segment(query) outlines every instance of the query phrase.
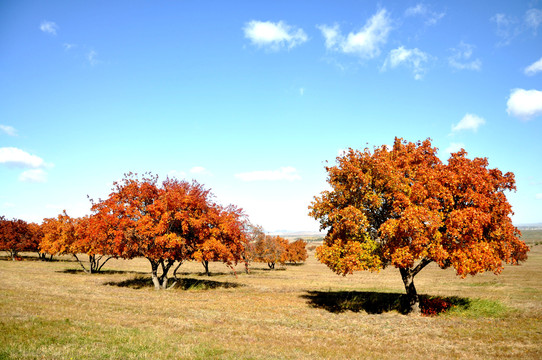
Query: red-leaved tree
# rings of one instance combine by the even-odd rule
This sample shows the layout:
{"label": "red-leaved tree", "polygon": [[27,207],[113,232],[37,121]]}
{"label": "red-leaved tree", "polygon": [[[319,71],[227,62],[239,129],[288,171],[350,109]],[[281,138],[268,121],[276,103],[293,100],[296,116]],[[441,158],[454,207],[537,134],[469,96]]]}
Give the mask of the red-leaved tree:
{"label": "red-leaved tree", "polygon": [[[40,252],[52,255],[72,255],[77,261],[85,272],[90,273],[100,272],[107,261],[114,256],[109,255],[110,249],[106,244],[100,232],[96,231],[95,219],[87,216],[79,218],[72,218],[65,211],[54,218],[45,218],[41,226],[43,237],[40,243]],[[80,257],[81,253],[88,256],[88,265],[85,264]]]}
{"label": "red-leaved tree", "polygon": [[28,251],[35,251],[31,229],[26,221],[19,219],[8,220],[4,216],[0,216],[0,251],[7,251],[12,259],[13,260],[17,259],[19,252]]}
{"label": "red-leaved tree", "polygon": [[337,166],[326,167],[331,190],[323,192],[312,202],[310,215],[320,221],[321,229],[328,229],[323,246],[317,248],[317,257],[335,272],[344,275],[360,270],[379,270],[391,264],[398,268],[403,279],[410,311],[419,311],[419,300],[413,279],[424,267],[433,262],[442,268],[453,267],[459,276],[463,277],[487,271],[500,272],[504,263],[516,264],[526,259],[528,248],[519,238],[520,233],[511,222],[512,209],[504,192],[515,190],[514,174],[488,168],[487,158],[468,159],[465,150],[453,153],[445,165],[437,156],[437,149],[432,147],[430,140],[413,143],[396,138],[392,149],[384,146],[371,150],[357,151],[351,149],[337,159]]}
{"label": "red-leaved tree", "polygon": [[[166,288],[168,284],[168,273],[177,260],[180,264],[186,260],[197,259],[203,262],[206,251],[214,253],[208,260],[215,259],[235,263],[240,255],[232,254],[237,245],[242,244],[243,230],[242,211],[233,207],[223,208],[212,202],[212,194],[195,181],[191,183],[174,179],[167,179],[159,186],[157,176],[146,174],[140,179],[136,174],[128,173],[121,182],[115,183],[111,193],[107,199],[95,202],[92,207],[93,216],[100,225],[102,235],[110,245],[110,254],[123,258],[145,257],[151,263],[152,279],[156,289]],[[204,247],[206,243],[213,246]],[[231,247],[231,243],[238,244]]]}
{"label": "red-leaved tree", "polygon": [[308,257],[306,248],[307,242],[302,239],[298,239],[293,242],[288,244],[286,248],[286,252],[283,259],[287,262],[292,263],[304,262]]}

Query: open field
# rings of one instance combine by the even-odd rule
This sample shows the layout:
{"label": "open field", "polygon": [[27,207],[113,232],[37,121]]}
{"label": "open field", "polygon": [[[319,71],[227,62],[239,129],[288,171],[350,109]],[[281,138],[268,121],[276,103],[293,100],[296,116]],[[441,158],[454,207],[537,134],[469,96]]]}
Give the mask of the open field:
{"label": "open field", "polygon": [[346,277],[337,276],[316,261],[312,251],[306,264],[270,271],[261,264],[255,264],[252,274],[245,275],[239,265],[237,277],[223,264],[211,264],[212,277],[202,276],[203,267],[197,263],[184,264],[181,268],[183,280],[178,289],[157,292],[151,288],[148,273],[151,268],[145,259],[113,260],[107,264],[105,273],[89,275],[79,271],[79,265],[67,257],[55,262],[0,260],[0,359],[285,359],[382,359],[458,358],[465,359],[542,359],[542,246],[534,246],[527,262],[517,267],[507,266],[501,275],[483,274],[461,280],[450,270],[442,270],[430,265],[415,278],[419,293],[445,297],[456,296],[462,305],[447,313],[436,317],[406,316],[394,311],[399,296],[404,290],[398,270],[391,268],[377,274],[361,273]]}

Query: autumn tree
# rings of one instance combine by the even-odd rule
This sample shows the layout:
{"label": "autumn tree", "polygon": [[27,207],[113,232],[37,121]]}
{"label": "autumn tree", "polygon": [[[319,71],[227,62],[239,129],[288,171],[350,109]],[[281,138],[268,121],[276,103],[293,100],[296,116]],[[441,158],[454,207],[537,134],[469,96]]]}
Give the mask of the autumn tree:
{"label": "autumn tree", "polygon": [[[92,207],[94,215],[101,225],[101,231],[111,244],[111,254],[124,258],[144,257],[151,263],[152,279],[156,289],[166,288],[168,283],[168,273],[175,263],[197,258],[206,250],[220,252],[220,259],[227,262],[236,262],[236,255],[232,254],[234,246],[225,249],[218,245],[222,241],[229,243],[238,242],[242,235],[242,212],[234,207],[223,208],[214,203],[211,192],[195,181],[191,183],[174,179],[167,179],[159,186],[157,175],[145,174],[141,179],[135,174],[125,174],[123,181],[114,183],[112,191],[107,199],[95,202]],[[209,247],[204,246],[206,240]],[[200,261],[205,259],[202,254]]]}
{"label": "autumn tree", "polygon": [[304,262],[308,257],[306,248],[307,242],[302,239],[296,239],[295,241],[287,245],[286,250],[284,257],[285,262],[293,263]]}
{"label": "autumn tree", "polygon": [[254,261],[259,262],[267,263],[270,269],[275,269],[276,263],[284,264],[286,261],[286,250],[288,246],[288,241],[280,236],[263,235],[265,236],[259,238],[254,244]]}
{"label": "autumn tree", "polygon": [[9,220],[4,217],[6,216],[0,216],[0,250],[8,252],[13,261],[16,259],[19,252],[26,251],[33,251],[32,242],[32,235],[27,222],[20,219],[15,219]]}
{"label": "autumn tree", "polygon": [[206,274],[210,276],[209,267],[209,261],[221,261],[231,268],[243,259],[244,247],[246,243],[244,228],[244,215],[241,210],[232,205],[225,208],[216,204],[209,209],[207,216],[210,228],[208,236],[203,241],[197,244],[196,250],[192,256],[196,260],[202,262]]}
{"label": "autumn tree", "polygon": [[245,231],[246,235],[243,253],[242,254],[242,258],[245,264],[245,271],[248,275],[249,271],[249,264],[257,261],[258,255],[256,249],[256,244],[262,239],[266,236],[264,230],[262,226],[248,223],[245,226]]}
{"label": "autumn tree", "polygon": [[[40,229],[43,233],[43,237],[40,243],[40,251],[52,255],[72,255],[82,268],[84,272],[91,273],[100,272],[105,263],[113,257],[108,255],[108,251],[100,240],[98,235],[93,234],[91,228],[91,219],[87,216],[80,218],[72,218],[65,211],[54,218],[45,218]],[[88,265],[85,265],[80,256],[85,253],[88,257]]]}
{"label": "autumn tree", "polygon": [[51,255],[41,251],[40,246],[42,240],[44,236],[41,225],[36,223],[28,223],[30,249],[29,251],[37,252],[39,259],[44,261],[48,260],[52,260],[53,255]]}
{"label": "autumn tree", "polygon": [[317,248],[317,258],[335,272],[344,275],[360,270],[379,270],[391,264],[399,269],[405,288],[410,311],[419,312],[419,300],[413,279],[424,267],[433,262],[442,268],[453,267],[462,278],[489,270],[497,274],[503,269],[503,262],[514,264],[525,260],[528,247],[519,238],[520,233],[511,222],[512,209],[504,192],[516,190],[513,173],[503,174],[499,169],[490,169],[486,158],[468,159],[464,150],[452,154],[445,165],[437,156],[437,149],[432,147],[430,139],[422,142],[412,143],[396,138],[393,147],[382,146],[373,150],[356,151],[351,149],[337,159],[337,165],[326,167],[331,190],[322,192],[310,205],[310,215],[320,221],[321,229],[328,229],[323,245]]}

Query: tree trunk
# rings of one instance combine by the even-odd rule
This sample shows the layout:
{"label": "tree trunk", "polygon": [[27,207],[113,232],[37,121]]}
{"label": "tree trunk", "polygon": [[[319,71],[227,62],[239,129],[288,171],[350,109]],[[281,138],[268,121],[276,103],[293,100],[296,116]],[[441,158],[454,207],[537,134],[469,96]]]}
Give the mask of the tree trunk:
{"label": "tree trunk", "polygon": [[150,263],[151,263],[152,277],[152,281],[154,285],[155,290],[160,290],[161,286],[161,284],[160,280],[158,276],[158,269],[159,263],[160,262],[149,259]]}
{"label": "tree trunk", "polygon": [[[174,260],[168,260],[165,263],[164,259],[156,260],[151,259],[147,258],[151,264],[152,274],[152,281],[154,285],[155,290],[166,289],[168,282],[168,274],[169,270],[172,266],[174,264]],[[158,269],[160,265],[162,269],[162,274],[158,276]]]}
{"label": "tree trunk", "polygon": [[92,273],[92,269],[91,262],[89,269],[86,268],[83,263],[77,256],[78,255],[74,254],[73,255],[79,264],[82,268],[85,273]]}
{"label": "tree trunk", "polygon": [[419,296],[418,295],[414,283],[414,275],[412,275],[411,269],[404,269],[400,268],[400,271],[405,288],[407,297],[406,306],[406,310],[408,313],[419,314],[420,312]]}
{"label": "tree trunk", "polygon": [[89,261],[91,270],[91,274],[93,272],[97,273],[101,272],[102,267],[113,257],[107,257],[100,265],[100,260],[101,262],[104,257],[104,255],[89,255]]}
{"label": "tree trunk", "polygon": [[209,261],[205,260],[203,260],[202,263],[204,267],[205,271],[205,274],[208,276],[210,276],[209,267]]}
{"label": "tree trunk", "polygon": [[429,259],[425,258],[413,268],[400,268],[400,273],[402,277],[403,282],[405,286],[407,300],[405,305],[407,313],[417,314],[421,313],[420,304],[420,300],[415,287],[414,282],[414,277],[427,265],[433,261]]}
{"label": "tree trunk", "polygon": [[249,265],[248,261],[245,261],[245,273],[248,274],[249,274]]}

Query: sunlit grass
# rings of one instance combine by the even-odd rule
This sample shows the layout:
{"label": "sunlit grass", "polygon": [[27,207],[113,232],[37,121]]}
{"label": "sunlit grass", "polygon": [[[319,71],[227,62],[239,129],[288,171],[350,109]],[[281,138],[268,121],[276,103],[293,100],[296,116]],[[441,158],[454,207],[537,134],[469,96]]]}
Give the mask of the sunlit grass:
{"label": "sunlit grass", "polygon": [[392,268],[376,273],[360,273],[345,277],[335,275],[311,256],[305,265],[285,267],[271,272],[265,264],[256,264],[248,276],[240,265],[234,273],[221,263],[211,264],[212,277],[205,276],[200,263],[186,263],[180,269],[181,279],[172,290],[154,291],[148,273],[150,267],[145,259],[112,260],[104,273],[91,275],[80,272],[77,264],[70,261],[45,262],[0,260],[0,359],[283,359],[394,358],[537,359],[542,355],[542,247],[534,247],[527,262],[517,267],[507,266],[501,275],[483,274],[462,280],[451,271],[428,265],[415,279],[419,293],[426,297],[449,300],[454,306],[440,315],[429,317],[401,315],[400,301],[404,288],[398,271]]}

